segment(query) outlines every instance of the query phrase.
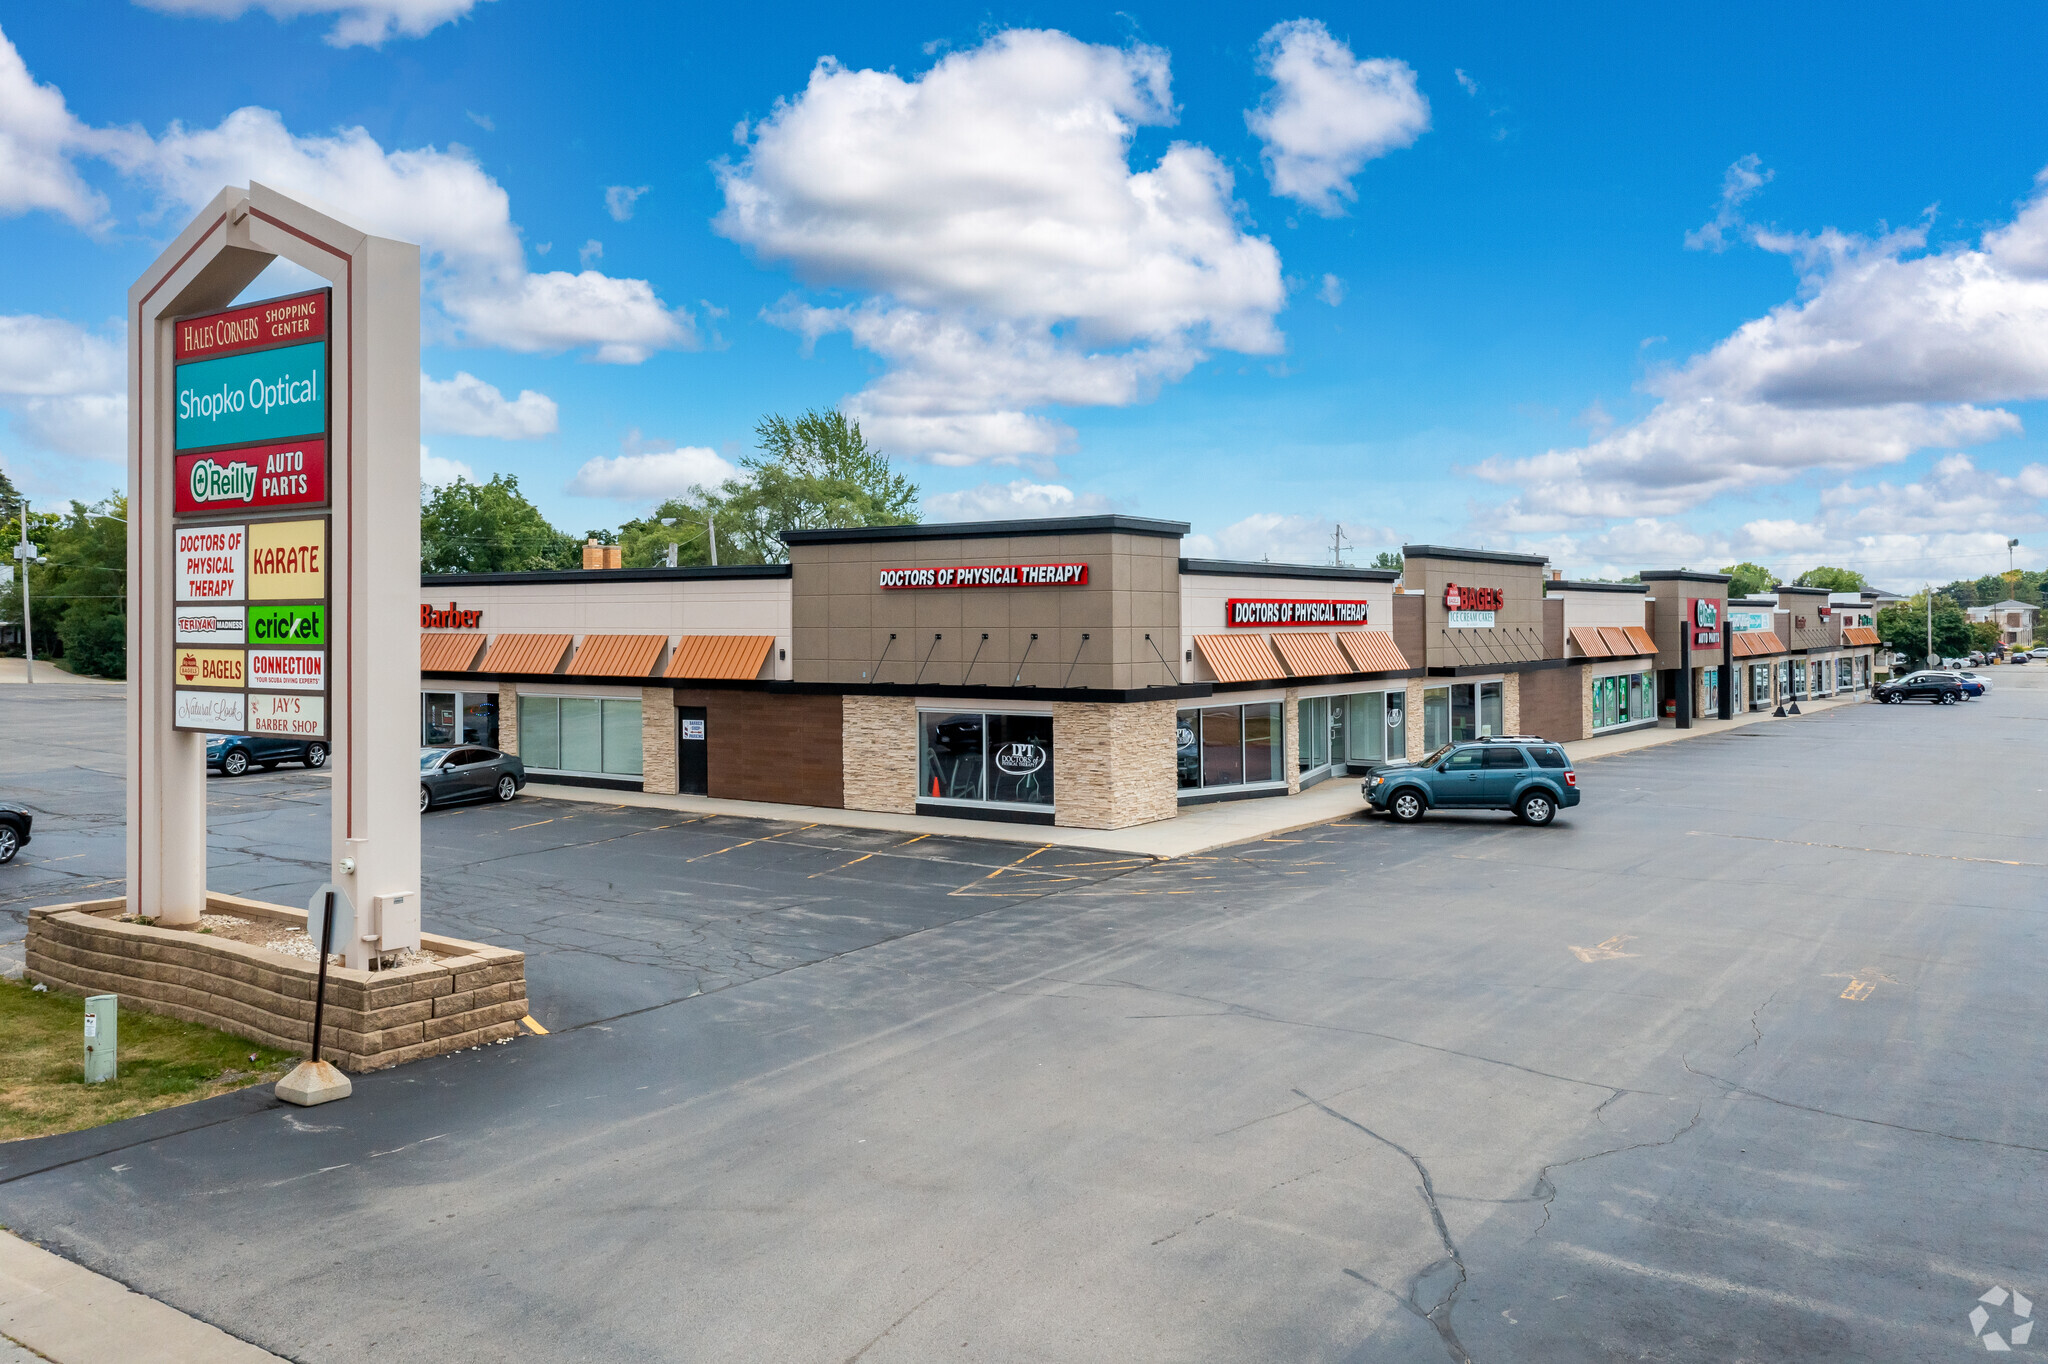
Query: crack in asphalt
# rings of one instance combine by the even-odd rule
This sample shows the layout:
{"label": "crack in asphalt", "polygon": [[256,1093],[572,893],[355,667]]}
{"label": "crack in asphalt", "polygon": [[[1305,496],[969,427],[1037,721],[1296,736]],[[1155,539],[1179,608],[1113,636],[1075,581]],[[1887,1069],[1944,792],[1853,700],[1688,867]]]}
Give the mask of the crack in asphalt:
{"label": "crack in asphalt", "polygon": [[[1540,1236],[1550,1220],[1552,1205],[1558,1191],[1550,1176],[1551,1171],[1625,1152],[1671,1145],[1696,1128],[1702,1119],[1705,1104],[1702,1100],[1689,1121],[1669,1137],[1660,1141],[1635,1143],[1615,1147],[1543,1166],[1532,1184],[1532,1197],[1526,1201],[1540,1201],[1543,1206],[1543,1218],[1528,1239],[1533,1240]],[[1604,1108],[1622,1095],[1618,1093],[1599,1107]]]}
{"label": "crack in asphalt", "polygon": [[1753,1011],[1750,1022],[1754,1035],[1752,1039],[1737,1050],[1732,1056],[1740,1056],[1742,1052],[1760,1044],[1763,1035],[1758,1022],[1759,1015],[1775,1001],[1777,991],[1773,991],[1767,999]]}
{"label": "crack in asphalt", "polygon": [[1692,1067],[1683,1054],[1680,1061],[1689,1073],[1719,1084],[1731,1095],[1758,1100],[1797,1111],[1949,1141],[2043,1154],[2048,1154],[2048,1147],[1954,1133],[1862,1116],[1795,1102],[1757,1091]]}
{"label": "crack in asphalt", "polygon": [[[1400,1300],[1432,1325],[1456,1364],[1473,1364],[1452,1326],[1451,1317],[1458,1293],[1468,1280],[1467,1269],[1448,1228],[1427,1166],[1403,1145],[1336,1111],[1298,1088],[1291,1091],[1317,1110],[1393,1149],[1409,1161],[1421,1181],[1420,1192],[1447,1257],[1430,1262],[1411,1277],[1408,1293]],[[1416,1296],[1426,1278],[1448,1265],[1455,1268],[1455,1279],[1441,1298],[1425,1310]],[[1345,1272],[1367,1283],[1373,1282],[1349,1268]]]}

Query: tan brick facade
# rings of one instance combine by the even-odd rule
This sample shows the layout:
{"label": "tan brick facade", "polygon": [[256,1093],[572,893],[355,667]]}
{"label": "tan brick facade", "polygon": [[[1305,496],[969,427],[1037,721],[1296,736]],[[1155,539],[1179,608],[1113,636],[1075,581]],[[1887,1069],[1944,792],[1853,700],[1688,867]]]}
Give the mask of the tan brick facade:
{"label": "tan brick facade", "polygon": [[[191,931],[118,921],[127,901],[120,898],[31,909],[25,978],[70,994],[116,993],[124,1006],[211,1026],[279,1049],[310,1052],[316,972],[315,963],[245,943],[199,936]],[[432,962],[372,972],[329,966],[322,1055],[344,1070],[361,1073],[512,1036],[528,1011],[523,952],[423,934]],[[305,911],[210,894],[208,910],[305,926]]]}
{"label": "tan brick facade", "polygon": [[1509,734],[1521,734],[1521,714],[1520,675],[1511,673],[1505,676],[1502,691],[1502,714],[1503,732]]}
{"label": "tan brick facade", "polygon": [[515,683],[501,682],[498,686],[499,748],[504,752],[515,755],[519,754],[519,727],[517,693]]}
{"label": "tan brick facade", "polygon": [[1426,755],[1423,716],[1423,697],[1425,682],[1421,679],[1410,679],[1407,683],[1406,706],[1406,721],[1407,757],[1412,760],[1419,760]]}
{"label": "tan brick facade", "polygon": [[1177,809],[1175,730],[1177,709],[1174,701],[1128,703],[1057,703],[1053,706],[1055,823],[1064,827],[1114,829],[1175,817]]}
{"label": "tan brick facade", "polygon": [[1283,758],[1288,794],[1297,794],[1301,791],[1299,755],[1300,750],[1299,691],[1295,688],[1289,688],[1285,691],[1283,705]]}
{"label": "tan brick facade", "polygon": [[[909,699],[848,695],[842,698],[842,764],[845,808],[907,814],[916,812],[919,743],[915,703]],[[1171,735],[1166,748],[1171,762]]]}
{"label": "tan brick facade", "polygon": [[678,791],[677,731],[674,692],[670,687],[642,688],[642,790],[649,793],[674,794]]}

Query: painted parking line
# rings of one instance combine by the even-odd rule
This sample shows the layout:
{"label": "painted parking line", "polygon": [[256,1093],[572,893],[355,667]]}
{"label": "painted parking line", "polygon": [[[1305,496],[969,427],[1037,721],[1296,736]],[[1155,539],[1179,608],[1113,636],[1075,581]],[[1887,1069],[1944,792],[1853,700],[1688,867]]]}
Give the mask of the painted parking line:
{"label": "painted parking line", "polygon": [[837,872],[872,858],[875,854],[869,853],[855,858],[839,866],[815,873],[809,875],[806,879],[812,879]]}
{"label": "painted parking line", "polygon": [[2048,867],[2048,863],[1981,857],[1941,854],[1806,841],[1706,831],[1688,831],[1688,836],[1706,836],[1786,845],[1960,862],[2026,867]]}
{"label": "painted parking line", "polygon": [[513,826],[509,831],[517,831],[534,827],[539,827],[545,824],[554,822],[552,817],[548,819],[518,826]]}

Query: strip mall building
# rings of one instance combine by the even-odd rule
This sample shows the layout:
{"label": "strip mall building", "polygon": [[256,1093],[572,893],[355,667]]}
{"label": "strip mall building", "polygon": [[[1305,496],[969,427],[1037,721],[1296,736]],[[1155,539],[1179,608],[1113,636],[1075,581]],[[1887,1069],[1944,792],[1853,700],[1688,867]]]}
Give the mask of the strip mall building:
{"label": "strip mall building", "polygon": [[1115,828],[1169,818],[1188,803],[1284,795],[1457,739],[1522,731],[1564,741],[1868,689],[1877,639],[1866,611],[1795,589],[1731,603],[1721,574],[1645,571],[1634,584],[1564,582],[1537,556],[1407,545],[1404,571],[1204,561],[1180,556],[1186,523],[1098,515],[1072,519],[790,532],[787,565],[437,576],[422,580],[422,743],[489,743],[517,753],[540,780],[780,803]]}

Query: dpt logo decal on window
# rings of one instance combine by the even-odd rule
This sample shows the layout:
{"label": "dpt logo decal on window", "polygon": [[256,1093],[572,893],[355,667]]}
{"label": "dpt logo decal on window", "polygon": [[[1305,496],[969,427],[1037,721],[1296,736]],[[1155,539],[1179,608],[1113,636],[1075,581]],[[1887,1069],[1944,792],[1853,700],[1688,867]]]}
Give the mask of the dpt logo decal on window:
{"label": "dpt logo decal on window", "polygon": [[1024,776],[1035,772],[1044,766],[1047,756],[1045,750],[1038,745],[1027,742],[1015,742],[1005,745],[996,755],[995,764],[1001,772],[1014,776]]}

